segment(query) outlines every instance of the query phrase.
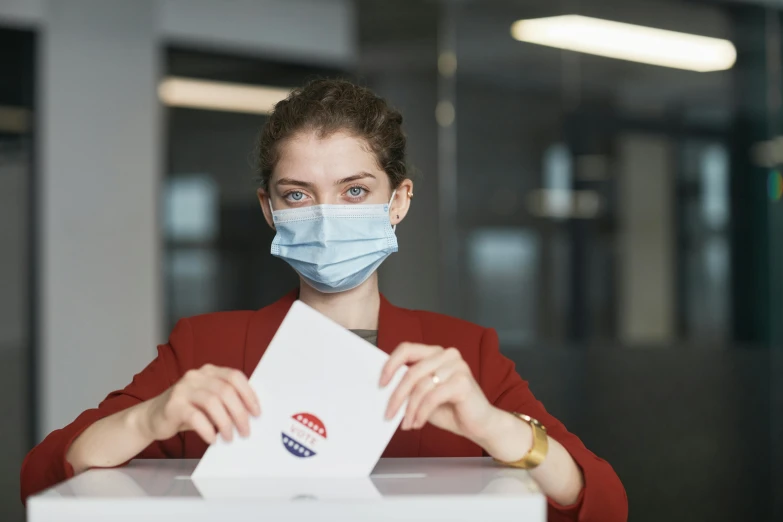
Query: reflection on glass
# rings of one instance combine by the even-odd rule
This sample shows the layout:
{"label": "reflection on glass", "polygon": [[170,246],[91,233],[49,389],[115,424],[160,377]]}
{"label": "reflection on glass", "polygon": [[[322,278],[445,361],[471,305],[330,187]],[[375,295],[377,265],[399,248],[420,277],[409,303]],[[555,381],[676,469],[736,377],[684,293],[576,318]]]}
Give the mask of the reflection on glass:
{"label": "reflection on glass", "polygon": [[572,161],[570,153],[567,147],[562,142],[551,146],[545,151],[543,161],[544,183],[544,188],[551,190],[569,190],[571,187],[572,171]]}
{"label": "reflection on glass", "polygon": [[727,150],[721,145],[714,144],[707,147],[702,154],[700,174],[702,190],[702,214],[704,222],[713,229],[721,229],[727,225],[729,217],[729,159]]}
{"label": "reflection on glass", "polygon": [[180,176],[168,179],[166,188],[164,210],[165,220],[165,228],[168,238],[175,241],[210,241],[216,236],[218,228],[218,197],[217,188],[211,177],[204,175],[193,176]]}
{"label": "reflection on glass", "polygon": [[474,319],[477,323],[491,326],[496,329],[502,343],[518,345],[533,341],[536,337],[537,310],[536,302],[539,256],[539,240],[535,233],[522,229],[478,229],[471,234],[467,243],[469,271],[475,291]]}
{"label": "reflection on glass", "polygon": [[546,191],[548,206],[545,212],[540,212],[556,219],[566,217],[570,214],[571,206],[571,194],[573,169],[571,156],[567,147],[560,142],[551,146],[545,151],[543,161],[543,186]]}
{"label": "reflection on glass", "polygon": [[177,317],[185,317],[213,311],[218,308],[218,284],[219,264],[218,253],[213,250],[198,248],[183,248],[170,250],[166,263],[167,280],[169,285],[168,295],[172,309],[176,311]]}
{"label": "reflection on glass", "polygon": [[683,220],[684,247],[682,255],[684,266],[683,288],[685,312],[684,317],[685,336],[692,341],[711,346],[725,344],[730,339],[731,311],[731,275],[729,227],[730,217],[730,198],[729,185],[730,163],[728,152],[723,144],[693,141],[686,144],[684,149],[685,167],[683,175],[685,190],[682,212]]}

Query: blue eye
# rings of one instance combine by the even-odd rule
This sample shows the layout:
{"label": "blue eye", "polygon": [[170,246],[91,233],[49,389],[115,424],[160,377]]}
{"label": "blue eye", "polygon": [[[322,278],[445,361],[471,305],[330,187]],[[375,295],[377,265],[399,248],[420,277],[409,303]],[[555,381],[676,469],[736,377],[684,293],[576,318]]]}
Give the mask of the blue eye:
{"label": "blue eye", "polygon": [[355,186],[350,188],[348,192],[350,196],[356,198],[356,197],[360,197],[363,195],[364,191],[365,190],[361,187]]}
{"label": "blue eye", "polygon": [[287,197],[293,201],[297,202],[302,200],[304,196],[303,192],[298,191],[294,191],[294,192],[289,193]]}

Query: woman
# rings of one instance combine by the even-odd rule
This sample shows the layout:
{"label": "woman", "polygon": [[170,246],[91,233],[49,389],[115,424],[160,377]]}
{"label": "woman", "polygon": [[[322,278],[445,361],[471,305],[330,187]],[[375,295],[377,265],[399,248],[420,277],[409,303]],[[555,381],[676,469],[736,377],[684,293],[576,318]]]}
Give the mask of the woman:
{"label": "woman", "polygon": [[386,449],[385,457],[490,456],[505,464],[528,469],[549,499],[549,520],[612,521],[627,519],[625,490],[610,465],[593,454],[544,409],[515,371],[513,363],[500,354],[495,331],[438,314],[400,309],[387,302],[379,293],[376,269],[397,246],[394,228],[405,219],[413,196],[413,182],[406,177],[405,146],[401,115],[370,91],[343,81],[319,80],[295,92],[277,105],[260,138],[261,187],[257,194],[266,221],[276,232],[271,252],[289,262],[301,277],[301,287],[276,303],[257,311],[218,313],[180,320],[158,355],[125,389],[110,394],[97,408],[84,412],[70,425],[54,432],[28,454],[22,468],[22,498],[93,467],[115,467],[135,458],[199,458],[218,435],[230,441],[235,431],[247,437],[250,417],[264,414],[247,380],[294,300],[298,299],[391,354],[379,382],[384,387],[402,364],[410,369],[392,395],[386,414],[391,418],[407,400],[404,421]]}

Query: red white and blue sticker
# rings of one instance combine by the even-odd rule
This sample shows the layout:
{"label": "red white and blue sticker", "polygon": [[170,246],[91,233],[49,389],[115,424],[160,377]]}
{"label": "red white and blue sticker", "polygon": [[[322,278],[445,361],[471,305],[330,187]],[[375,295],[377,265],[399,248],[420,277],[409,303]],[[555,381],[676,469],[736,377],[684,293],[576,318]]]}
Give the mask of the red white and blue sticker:
{"label": "red white and blue sticker", "polygon": [[285,448],[293,455],[299,458],[304,458],[313,457],[319,452],[327,437],[326,429],[322,421],[317,417],[310,413],[297,413],[291,417],[288,429],[282,432],[282,442]]}

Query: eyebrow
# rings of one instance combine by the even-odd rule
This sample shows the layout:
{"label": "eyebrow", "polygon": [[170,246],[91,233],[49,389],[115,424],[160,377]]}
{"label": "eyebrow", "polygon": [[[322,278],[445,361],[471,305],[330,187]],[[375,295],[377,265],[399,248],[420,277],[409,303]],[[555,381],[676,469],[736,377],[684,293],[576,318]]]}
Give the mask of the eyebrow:
{"label": "eyebrow", "polygon": [[[367,172],[361,172],[354,175],[338,180],[333,184],[340,185],[360,180],[360,179],[369,178],[377,179],[375,175]],[[302,181],[290,178],[281,178],[276,183],[277,186],[284,185],[291,185],[306,188],[313,188],[313,183]]]}
{"label": "eyebrow", "polygon": [[313,184],[309,182],[302,181],[289,178],[280,178],[276,183],[277,186],[284,185],[291,185],[298,186],[306,188],[312,188]]}
{"label": "eyebrow", "polygon": [[361,179],[368,178],[377,179],[373,174],[366,172],[361,172],[352,176],[341,179],[335,182],[335,185],[339,185],[352,182],[357,181]]}

